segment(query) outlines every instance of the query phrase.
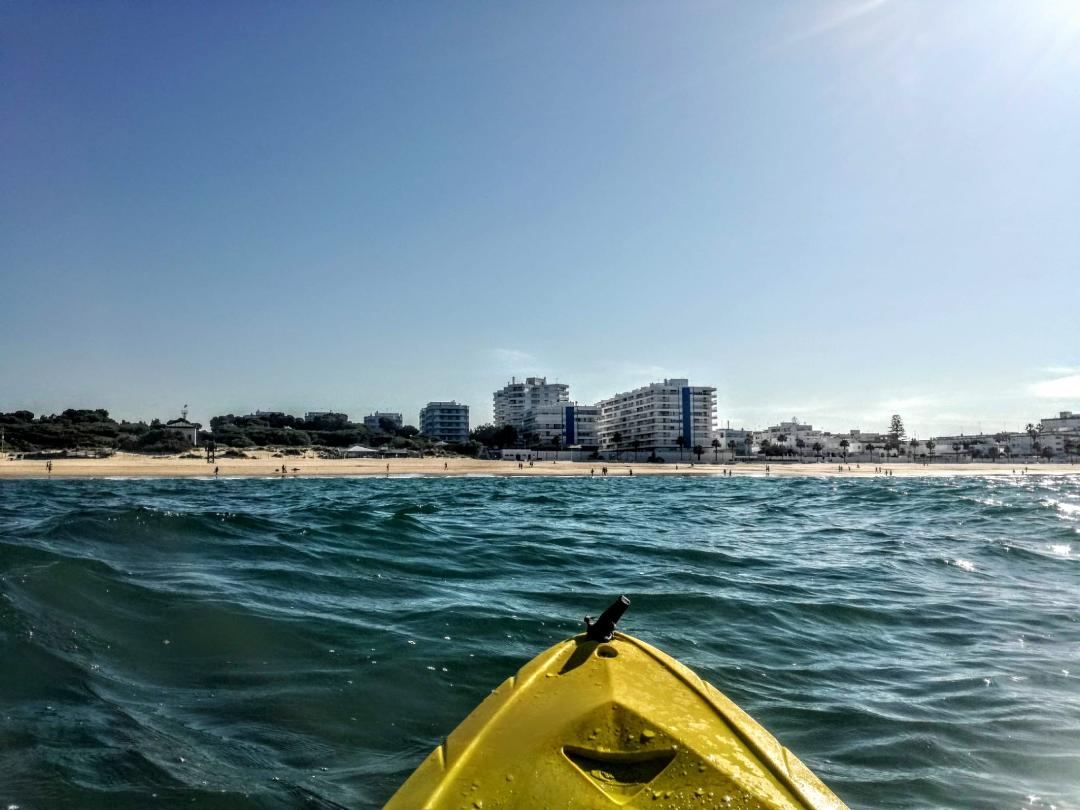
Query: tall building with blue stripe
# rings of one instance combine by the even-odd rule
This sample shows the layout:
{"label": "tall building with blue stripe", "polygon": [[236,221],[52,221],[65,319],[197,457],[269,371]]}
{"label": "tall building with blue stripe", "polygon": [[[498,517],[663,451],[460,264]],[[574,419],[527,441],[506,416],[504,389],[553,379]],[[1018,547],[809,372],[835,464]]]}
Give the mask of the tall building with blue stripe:
{"label": "tall building with blue stripe", "polygon": [[[633,451],[653,453],[663,458],[676,458],[689,452],[696,446],[709,447],[716,431],[716,388],[708,386],[690,386],[688,379],[667,379],[605,399],[600,404],[599,434],[601,450],[609,452]],[[679,438],[684,448],[680,454]]]}

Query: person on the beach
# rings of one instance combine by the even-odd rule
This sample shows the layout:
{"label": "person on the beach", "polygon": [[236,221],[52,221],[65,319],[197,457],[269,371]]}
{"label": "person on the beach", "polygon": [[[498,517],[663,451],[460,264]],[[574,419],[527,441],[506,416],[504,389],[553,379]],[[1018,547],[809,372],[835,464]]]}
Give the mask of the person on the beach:
{"label": "person on the beach", "polygon": [[448,470],[448,462],[444,462],[444,470]]}
{"label": "person on the beach", "polygon": [[602,476],[607,476],[608,472],[608,468],[604,465],[602,468]]}
{"label": "person on the beach", "polygon": [[633,476],[633,473],[632,468],[628,468],[629,476]]}
{"label": "person on the beach", "polygon": [[219,467],[215,465],[214,474],[215,478],[219,477]]}

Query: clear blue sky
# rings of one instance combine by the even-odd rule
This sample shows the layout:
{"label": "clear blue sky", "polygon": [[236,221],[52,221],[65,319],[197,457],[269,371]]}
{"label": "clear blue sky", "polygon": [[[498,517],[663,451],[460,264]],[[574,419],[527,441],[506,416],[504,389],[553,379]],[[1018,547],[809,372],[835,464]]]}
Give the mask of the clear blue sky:
{"label": "clear blue sky", "polygon": [[1080,4],[1071,1],[592,3],[44,3],[0,4],[0,410],[103,406],[124,417],[172,416],[187,401],[195,417],[262,409],[403,410],[410,421],[426,400],[455,398],[472,406],[474,423],[490,419],[490,393],[514,374],[548,373],[585,402],[669,375],[719,387],[720,420],[757,427],[793,415],[829,429],[883,429],[896,410],[916,433],[1017,427],[1061,408],[1080,410]]}

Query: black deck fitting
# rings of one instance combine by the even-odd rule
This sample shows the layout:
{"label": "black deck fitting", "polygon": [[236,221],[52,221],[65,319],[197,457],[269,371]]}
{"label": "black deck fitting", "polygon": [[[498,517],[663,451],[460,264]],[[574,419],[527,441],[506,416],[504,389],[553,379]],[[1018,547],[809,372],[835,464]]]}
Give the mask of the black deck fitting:
{"label": "black deck fitting", "polygon": [[613,603],[594,621],[589,617],[585,616],[586,635],[589,640],[601,642],[606,642],[612,639],[617,624],[630,605],[630,600],[625,596],[621,596]]}

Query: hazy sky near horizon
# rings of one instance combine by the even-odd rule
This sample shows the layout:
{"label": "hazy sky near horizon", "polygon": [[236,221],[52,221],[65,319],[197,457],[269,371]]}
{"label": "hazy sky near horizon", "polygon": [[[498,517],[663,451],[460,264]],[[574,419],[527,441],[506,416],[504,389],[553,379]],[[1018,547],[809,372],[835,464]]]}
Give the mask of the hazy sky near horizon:
{"label": "hazy sky near horizon", "polygon": [[0,10],[0,410],[103,406],[126,418],[170,417],[188,402],[195,418],[261,409],[403,410],[409,421],[430,398],[471,404],[473,424],[490,420],[491,392],[514,375],[544,374],[570,384],[572,397],[586,402],[671,375],[717,386],[720,422],[757,427],[794,416],[830,430],[884,429],[897,411],[916,435],[1019,427],[1062,408],[1080,410],[1080,4],[1071,0],[767,3],[132,3],[8,2]]}

